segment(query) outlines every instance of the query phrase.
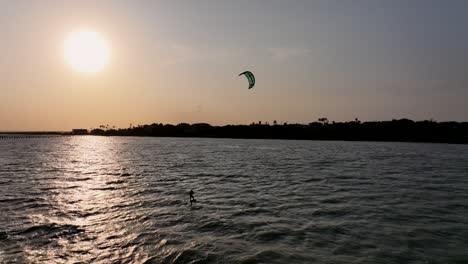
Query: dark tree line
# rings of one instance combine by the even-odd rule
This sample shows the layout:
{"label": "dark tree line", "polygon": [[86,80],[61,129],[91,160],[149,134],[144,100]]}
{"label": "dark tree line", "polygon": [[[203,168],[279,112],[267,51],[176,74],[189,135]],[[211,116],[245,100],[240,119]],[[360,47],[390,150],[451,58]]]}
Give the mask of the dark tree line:
{"label": "dark tree line", "polygon": [[321,140],[377,141],[427,142],[454,143],[468,144],[468,122],[436,122],[431,120],[417,121],[406,119],[387,121],[361,122],[357,119],[349,122],[329,122],[327,118],[322,118],[317,122],[306,124],[278,124],[275,120],[272,125],[265,123],[253,123],[249,125],[237,125],[215,126],[204,123],[191,124],[183,123],[176,125],[156,123],[149,125],[140,125],[123,129],[105,128],[94,129],[89,133],[93,135],[116,136],[142,136],[165,137],[201,137],[224,138],[247,138],[280,139]]}

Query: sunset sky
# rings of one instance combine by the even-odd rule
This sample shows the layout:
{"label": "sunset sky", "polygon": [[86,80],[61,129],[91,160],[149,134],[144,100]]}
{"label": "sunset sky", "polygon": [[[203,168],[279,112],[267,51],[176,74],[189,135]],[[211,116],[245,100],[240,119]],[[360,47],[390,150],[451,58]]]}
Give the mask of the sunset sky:
{"label": "sunset sky", "polygon": [[[358,118],[362,120],[385,120],[400,118],[468,121],[468,1],[462,0],[355,0],[351,1],[329,0],[317,1],[305,0],[165,1],[0,1],[0,131],[68,130],[74,128],[91,128],[104,124],[127,127],[131,124],[202,122],[222,125],[274,120],[307,123],[324,116],[331,120],[343,121]],[[105,66],[95,72],[84,72],[74,69],[63,52],[67,36],[80,31],[95,32],[105,40],[110,54]],[[246,79],[237,74],[249,69],[256,75],[257,85],[249,91]]]}

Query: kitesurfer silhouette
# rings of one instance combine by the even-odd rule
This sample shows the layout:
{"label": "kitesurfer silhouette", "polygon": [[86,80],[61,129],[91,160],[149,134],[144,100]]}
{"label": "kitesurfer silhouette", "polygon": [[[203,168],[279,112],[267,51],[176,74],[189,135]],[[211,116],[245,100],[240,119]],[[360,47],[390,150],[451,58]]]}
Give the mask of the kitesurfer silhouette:
{"label": "kitesurfer silhouette", "polygon": [[193,189],[192,191],[191,189],[189,193],[190,205],[192,205],[192,203],[196,201],[196,200],[193,195],[194,195]]}

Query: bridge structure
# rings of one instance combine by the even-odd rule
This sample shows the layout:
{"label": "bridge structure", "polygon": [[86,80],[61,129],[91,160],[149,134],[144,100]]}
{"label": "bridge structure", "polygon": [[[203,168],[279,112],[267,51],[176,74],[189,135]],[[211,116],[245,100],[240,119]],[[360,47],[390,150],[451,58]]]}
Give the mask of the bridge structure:
{"label": "bridge structure", "polygon": [[70,136],[70,133],[1,133],[0,131],[0,140],[14,140],[33,139],[54,138],[56,138],[66,136]]}

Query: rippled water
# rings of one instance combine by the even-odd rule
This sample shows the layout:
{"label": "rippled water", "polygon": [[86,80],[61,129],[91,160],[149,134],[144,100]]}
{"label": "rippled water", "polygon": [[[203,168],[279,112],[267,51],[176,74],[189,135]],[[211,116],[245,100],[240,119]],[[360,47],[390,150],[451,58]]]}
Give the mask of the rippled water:
{"label": "rippled water", "polygon": [[[77,136],[69,137],[0,139],[0,262],[5,263],[308,263],[468,263],[468,145],[388,143],[212,139],[139,138]],[[188,202],[188,192],[192,188],[198,201],[191,208]]]}

